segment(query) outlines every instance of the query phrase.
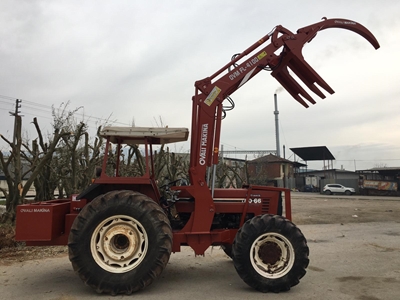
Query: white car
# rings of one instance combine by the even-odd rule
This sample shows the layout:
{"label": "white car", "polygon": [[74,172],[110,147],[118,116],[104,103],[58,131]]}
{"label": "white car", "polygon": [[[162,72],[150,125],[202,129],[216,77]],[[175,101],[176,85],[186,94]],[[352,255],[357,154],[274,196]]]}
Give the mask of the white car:
{"label": "white car", "polygon": [[331,194],[340,193],[348,195],[354,194],[355,193],[355,189],[350,187],[346,187],[340,184],[328,184],[323,187],[323,193],[326,194]]}

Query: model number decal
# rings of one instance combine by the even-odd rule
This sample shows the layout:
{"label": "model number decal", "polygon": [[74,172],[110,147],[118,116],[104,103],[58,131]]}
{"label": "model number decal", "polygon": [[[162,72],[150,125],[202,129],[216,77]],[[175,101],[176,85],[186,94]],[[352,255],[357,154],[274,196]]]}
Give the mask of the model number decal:
{"label": "model number decal", "polygon": [[236,79],[236,78],[241,76],[241,74],[247,72],[247,69],[250,68],[254,68],[262,58],[266,56],[268,54],[264,51],[252,58],[244,65],[246,66],[242,66],[233,70],[231,74],[229,74],[229,79],[232,80]]}
{"label": "model number decal", "polygon": [[257,198],[251,199],[250,197],[249,202],[250,203],[256,203],[254,204],[261,203],[262,202],[261,198]]}

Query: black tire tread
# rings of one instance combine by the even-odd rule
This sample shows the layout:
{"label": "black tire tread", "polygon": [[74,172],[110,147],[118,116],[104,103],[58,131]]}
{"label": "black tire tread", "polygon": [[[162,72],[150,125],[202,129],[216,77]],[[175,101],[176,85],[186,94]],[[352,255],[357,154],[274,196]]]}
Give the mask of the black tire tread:
{"label": "black tire tread", "polygon": [[[148,197],[142,194],[131,191],[113,191],[99,196],[85,206],[76,218],[71,228],[68,244],[69,252],[69,258],[72,264],[74,271],[78,274],[85,284],[91,287],[99,293],[104,293],[115,295],[123,293],[130,294],[146,287],[154,281],[162,272],[168,263],[172,248],[172,231],[167,217],[158,204]],[[153,233],[148,233],[150,239],[156,240],[151,242],[156,244],[155,251],[151,250],[154,258],[150,261],[142,268],[143,263],[135,269],[123,274],[116,274],[110,273],[98,267],[95,262],[88,263],[88,259],[87,255],[91,255],[90,250],[81,246],[86,240],[90,240],[90,226],[94,228],[92,224],[97,222],[97,224],[110,215],[121,214],[121,206],[126,215],[130,213],[127,211],[135,211],[137,215],[133,216],[140,221],[151,223],[151,229]],[[105,272],[114,277],[111,283],[109,280],[110,276],[105,276]],[[141,268],[140,274],[136,274],[137,269]],[[146,256],[150,255],[150,247]],[[93,270],[93,266],[97,267],[97,271]],[[126,276],[129,272],[130,276]]]}
{"label": "black tire tread", "polygon": [[[306,269],[309,263],[309,249],[307,245],[307,241],[298,227],[288,220],[281,216],[275,215],[263,215],[254,217],[246,222],[238,231],[233,244],[233,261],[237,272],[244,282],[255,289],[264,292],[274,292],[276,293],[290,290],[291,287],[297,285],[299,281],[306,273]],[[255,271],[250,261],[250,248],[256,238],[265,232],[276,232],[285,236],[291,243],[295,252],[295,259],[293,267],[287,274],[280,278],[272,279],[263,277]]]}
{"label": "black tire tread", "polygon": [[226,255],[232,259],[233,257],[232,248],[232,244],[223,244],[222,246],[221,244],[221,249],[223,250]]}

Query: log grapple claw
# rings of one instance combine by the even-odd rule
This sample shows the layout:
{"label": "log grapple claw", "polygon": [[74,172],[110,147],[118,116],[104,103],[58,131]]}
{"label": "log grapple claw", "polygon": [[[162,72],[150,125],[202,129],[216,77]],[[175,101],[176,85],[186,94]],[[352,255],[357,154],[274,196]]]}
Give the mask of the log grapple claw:
{"label": "log grapple claw", "polygon": [[271,75],[275,77],[278,81],[291,95],[295,99],[304,106],[308,107],[306,100],[313,104],[317,103],[304,88],[296,81],[290,73],[289,69],[314,93],[321,98],[326,98],[318,86],[333,95],[334,91],[316,72],[305,60],[302,54],[302,49],[305,43],[310,42],[316,35],[319,31],[330,28],[340,28],[352,31],[360,35],[370,42],[375,49],[379,49],[380,45],[372,33],[362,25],[353,21],[345,19],[328,19],[324,18],[320,22],[298,29],[295,35],[282,26],[277,26],[275,30],[272,34],[272,42],[277,48],[283,46],[283,49],[280,55],[273,54],[269,67],[273,70]]}

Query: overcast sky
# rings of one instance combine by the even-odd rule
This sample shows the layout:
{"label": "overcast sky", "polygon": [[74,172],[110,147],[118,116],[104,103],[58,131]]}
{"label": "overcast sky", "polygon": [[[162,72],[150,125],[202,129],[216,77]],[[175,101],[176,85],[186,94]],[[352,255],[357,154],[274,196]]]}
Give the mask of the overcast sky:
{"label": "overcast sky", "polygon": [[[286,158],[294,159],[289,148],[312,146],[327,146],[335,157],[334,167],[350,170],[371,168],[377,166],[400,167],[400,17],[400,1],[342,0],[330,1],[238,1],[232,0],[182,1],[133,1],[13,1],[1,0],[0,8],[0,133],[11,139],[13,130],[13,119],[8,112],[14,110],[15,98],[22,99],[23,128],[30,139],[35,138],[31,121],[36,115],[44,130],[51,131],[51,106],[59,107],[61,103],[69,101],[71,109],[83,106],[79,111],[90,126],[95,127],[98,118],[110,118],[118,121],[117,125],[134,123],[138,126],[158,126],[160,118],[170,127],[190,127],[192,96],[194,92],[194,82],[209,76],[228,62],[233,54],[241,52],[269,32],[275,25],[281,25],[293,31],[319,21],[322,17],[351,19],[364,25],[376,36],[382,48],[376,50],[358,34],[340,29],[331,29],[320,32],[313,41],[305,46],[303,53],[307,61],[336,92],[323,100],[315,96],[318,104],[306,109],[299,104],[285,91],[278,92],[281,146],[286,146]],[[274,107],[273,96],[281,85],[267,72],[262,72],[231,96],[237,107],[223,120],[221,142],[226,150],[275,149]],[[179,151],[189,151],[189,143],[172,146]],[[322,162],[316,162],[311,167],[322,168]]]}

